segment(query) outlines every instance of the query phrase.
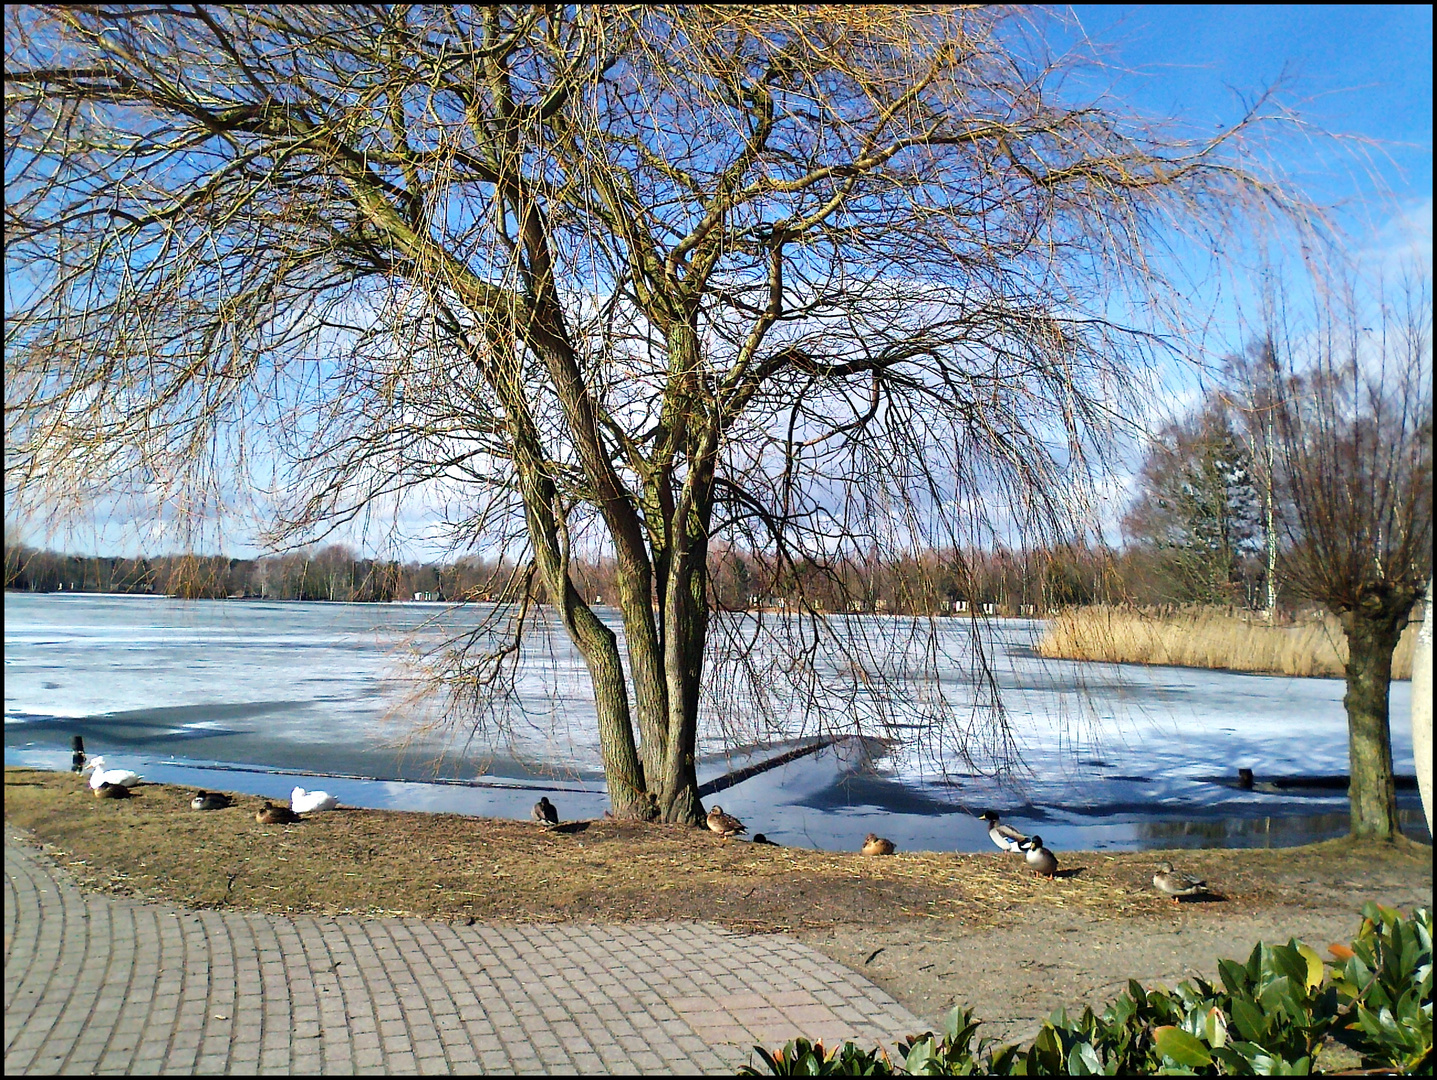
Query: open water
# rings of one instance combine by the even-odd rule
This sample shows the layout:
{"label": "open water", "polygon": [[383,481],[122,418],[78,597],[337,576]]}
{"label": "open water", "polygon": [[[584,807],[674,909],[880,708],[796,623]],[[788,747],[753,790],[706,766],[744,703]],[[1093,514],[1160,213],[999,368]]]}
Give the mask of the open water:
{"label": "open water", "polygon": [[[869,676],[820,659],[815,667],[819,708],[806,710],[773,685],[761,715],[730,701],[707,701],[700,731],[701,782],[817,737],[858,736],[736,784],[709,798],[777,841],[833,849],[855,848],[867,831],[880,832],[907,849],[982,850],[989,842],[974,815],[990,807],[1054,845],[1068,848],[1283,845],[1343,834],[1347,827],[1345,791],[1318,787],[1240,791],[1229,782],[1243,766],[1263,777],[1322,777],[1347,772],[1347,733],[1340,680],[1273,677],[1177,668],[1044,661],[1031,651],[1042,624],[1028,620],[940,620],[930,661],[937,683],[921,678],[907,619],[858,617],[839,621],[868,640],[900,706],[886,713],[871,708]],[[419,730],[438,716],[434,699],[415,698],[420,684],[408,659],[477,624],[486,611],[419,604],[386,605],[175,600],[154,597],[5,594],[5,761],[66,769],[73,734],[112,765],[135,768],[148,778],[279,797],[295,785],[330,790],[347,804],[525,817],[538,789],[549,791],[566,818],[596,816],[606,804],[586,669],[563,635],[541,619],[529,632],[511,709],[501,724],[477,731],[462,722]],[[1409,682],[1392,687],[1393,747],[1398,774],[1412,774]],[[1399,792],[1405,830],[1427,838],[1415,792]],[[975,658],[984,654],[1007,721],[1002,728]],[[937,726],[926,723],[940,697],[950,710]],[[619,634],[617,612],[600,612]]]}

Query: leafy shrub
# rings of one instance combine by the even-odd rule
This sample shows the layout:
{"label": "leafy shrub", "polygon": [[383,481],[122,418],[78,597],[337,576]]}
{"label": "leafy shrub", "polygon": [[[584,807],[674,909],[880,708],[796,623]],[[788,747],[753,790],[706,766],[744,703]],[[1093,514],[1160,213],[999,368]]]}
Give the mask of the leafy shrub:
{"label": "leafy shrub", "polygon": [[1431,1072],[1433,1040],[1433,969],[1432,919],[1430,913],[1420,909],[1411,921],[1403,920],[1397,911],[1370,902],[1363,908],[1364,922],[1341,968],[1335,970],[1333,982],[1348,1011],[1355,1010],[1355,1019],[1334,1033],[1340,1041],[1362,1055],[1364,1067],[1389,1068],[1410,1072]]}
{"label": "leafy shrub", "polygon": [[[862,1050],[850,1041],[841,1046],[826,1054],[822,1042],[812,1043],[801,1037],[788,1043],[781,1049],[772,1054],[758,1046],[754,1048],[774,1076],[893,1076],[895,1072],[886,1053],[880,1047],[871,1052]],[[756,1071],[745,1065],[740,1071],[740,1075],[759,1075]]]}
{"label": "leafy shrub", "polygon": [[[1281,946],[1256,945],[1246,963],[1219,961],[1220,989],[1201,979],[1183,982],[1174,990],[1146,990],[1135,982],[1099,1015],[1087,1007],[1075,1020],[1063,1009],[1054,1013],[1027,1047],[976,1038],[980,1024],[965,1007],[952,1010],[941,1037],[931,1032],[909,1037],[898,1048],[902,1061],[895,1064],[881,1048],[865,1052],[850,1041],[831,1051],[798,1038],[774,1054],[755,1048],[772,1075],[1122,1075],[1126,1074],[1305,1075],[1312,1071],[1322,1043],[1331,1036],[1361,1055],[1364,1067],[1430,1073],[1432,1065],[1432,916],[1419,908],[1408,921],[1393,910],[1369,902],[1358,935],[1349,948],[1332,947],[1340,963],[1329,967],[1313,949],[1293,939]],[[760,1075],[747,1066],[741,1074]]]}

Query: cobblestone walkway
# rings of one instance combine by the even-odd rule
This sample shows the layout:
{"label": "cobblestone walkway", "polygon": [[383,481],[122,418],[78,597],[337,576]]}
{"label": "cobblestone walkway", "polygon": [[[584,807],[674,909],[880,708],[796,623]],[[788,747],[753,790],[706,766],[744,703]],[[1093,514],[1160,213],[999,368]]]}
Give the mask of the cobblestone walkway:
{"label": "cobblestone walkway", "polygon": [[752,1044],[776,1045],[797,1035],[891,1043],[926,1026],[871,983],[785,935],[740,935],[705,923],[470,926],[414,919],[299,917],[185,909],[81,892],[64,871],[8,826],[5,838],[5,1073],[184,1073],[729,1072],[749,1059]]}

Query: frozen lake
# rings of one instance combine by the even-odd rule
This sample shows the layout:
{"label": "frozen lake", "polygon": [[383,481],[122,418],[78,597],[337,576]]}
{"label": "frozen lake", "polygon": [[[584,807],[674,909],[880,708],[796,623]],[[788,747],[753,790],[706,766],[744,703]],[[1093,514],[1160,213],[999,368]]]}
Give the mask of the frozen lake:
{"label": "frozen lake", "polygon": [[[853,734],[868,736],[744,781],[711,798],[780,842],[844,849],[872,829],[913,850],[981,849],[989,843],[971,815],[991,807],[1054,844],[1084,848],[1297,843],[1346,831],[1346,793],[1308,789],[1244,792],[1212,780],[1250,767],[1259,776],[1322,776],[1347,772],[1347,734],[1341,681],[1041,660],[1030,648],[1041,625],[1024,619],[982,623],[982,644],[1007,717],[1008,741],[994,737],[994,711],[974,670],[972,623],[942,619],[928,663],[938,682],[921,680],[908,619],[852,616],[838,621],[852,637],[865,636],[891,680],[900,708],[883,714],[867,706],[868,676],[819,659],[813,666],[820,707],[805,714],[774,685],[762,714],[728,701],[709,701],[700,720],[701,782],[804,738]],[[502,731],[415,730],[428,714],[402,659],[478,622],[482,609],[452,611],[440,605],[179,601],[153,597],[5,594],[5,722],[7,762],[66,769],[71,735],[83,735],[88,751],[158,779],[278,796],[295,784],[326,788],[351,804],[526,817],[537,787],[556,792],[565,817],[594,816],[605,803],[586,669],[561,632],[540,625],[529,634],[533,657],[518,670],[516,700]],[[1413,773],[1409,682],[1392,685],[1393,749],[1399,775]],[[1399,792],[1408,829],[1425,837],[1415,793]],[[932,717],[939,697],[948,711],[937,726],[907,722]],[[318,784],[292,774],[349,777]],[[599,612],[620,633],[617,611]],[[716,687],[733,685],[714,667]]]}

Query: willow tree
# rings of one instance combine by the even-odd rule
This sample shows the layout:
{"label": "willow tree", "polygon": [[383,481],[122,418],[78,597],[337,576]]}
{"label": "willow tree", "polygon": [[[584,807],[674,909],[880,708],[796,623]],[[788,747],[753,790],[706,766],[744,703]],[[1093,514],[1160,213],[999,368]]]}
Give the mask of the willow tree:
{"label": "willow tree", "polygon": [[[45,507],[127,486],[153,501],[204,514],[244,487],[245,469],[271,470],[274,542],[316,536],[409,492],[445,492],[459,542],[523,541],[529,569],[590,671],[614,812],[692,822],[701,814],[692,755],[713,620],[706,554],[719,541],[762,546],[796,579],[845,553],[1028,528],[1063,533],[1122,394],[1180,299],[1156,270],[1176,234],[1221,251],[1248,210],[1287,209],[1287,194],[1248,173],[1244,134],[1267,118],[1256,109],[1229,129],[1190,139],[1097,102],[1065,99],[1072,56],[1052,59],[1032,14],[992,7],[214,6],[15,6],[6,9],[6,480],[16,505]],[[617,559],[623,645],[573,586],[571,556],[581,538]],[[498,686],[510,645],[481,644],[457,680],[479,698]]]}

